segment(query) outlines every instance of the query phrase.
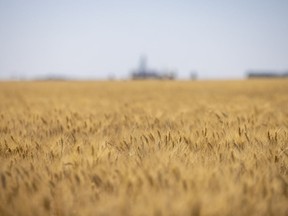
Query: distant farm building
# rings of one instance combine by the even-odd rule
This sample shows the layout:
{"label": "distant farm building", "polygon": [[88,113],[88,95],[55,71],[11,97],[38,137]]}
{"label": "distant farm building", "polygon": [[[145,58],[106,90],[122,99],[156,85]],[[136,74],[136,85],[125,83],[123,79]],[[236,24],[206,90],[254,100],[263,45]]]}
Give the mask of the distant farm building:
{"label": "distant farm building", "polygon": [[147,68],[146,63],[146,59],[147,58],[143,57],[140,59],[140,63],[138,69],[134,70],[132,73],[132,79],[135,80],[155,79],[162,80],[171,80],[175,79],[175,72],[171,71],[163,71],[162,73],[156,70],[150,69]]}
{"label": "distant farm building", "polygon": [[281,73],[274,71],[251,71],[247,73],[247,77],[250,78],[284,78],[284,77],[288,78],[288,71],[283,73]]}

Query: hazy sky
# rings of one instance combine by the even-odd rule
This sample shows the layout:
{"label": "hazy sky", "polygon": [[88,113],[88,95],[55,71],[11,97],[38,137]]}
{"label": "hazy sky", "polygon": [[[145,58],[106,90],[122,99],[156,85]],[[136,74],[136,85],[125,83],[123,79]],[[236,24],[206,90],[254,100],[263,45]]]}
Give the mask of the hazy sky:
{"label": "hazy sky", "polygon": [[49,74],[70,76],[86,78],[90,77],[103,78],[113,75],[118,78],[127,77],[131,70],[138,66],[139,57],[144,54],[148,57],[148,67],[155,69],[177,69],[179,78],[189,77],[190,71],[198,71],[198,78],[242,78],[247,70],[251,69],[288,71],[288,0],[282,0],[181,0],[113,0],[0,0],[0,78],[19,77],[39,77]]}

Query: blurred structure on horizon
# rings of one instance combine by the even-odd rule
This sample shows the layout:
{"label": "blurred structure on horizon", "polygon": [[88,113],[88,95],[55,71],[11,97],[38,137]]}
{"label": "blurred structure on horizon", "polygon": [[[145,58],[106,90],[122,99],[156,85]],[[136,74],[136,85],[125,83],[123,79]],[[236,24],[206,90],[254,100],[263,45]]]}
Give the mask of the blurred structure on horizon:
{"label": "blurred structure on horizon", "polygon": [[131,78],[134,80],[154,79],[163,80],[174,80],[176,75],[175,71],[166,71],[160,72],[156,70],[150,69],[147,68],[147,60],[146,56],[142,56],[140,59],[140,61],[138,69],[134,70],[132,73]]}
{"label": "blurred structure on horizon", "polygon": [[191,71],[190,76],[190,80],[196,80],[197,78],[197,72],[195,71]]}
{"label": "blurred structure on horizon", "polygon": [[288,78],[288,71],[284,72],[280,73],[282,72],[272,71],[248,71],[247,73],[247,77],[248,79],[255,78]]}

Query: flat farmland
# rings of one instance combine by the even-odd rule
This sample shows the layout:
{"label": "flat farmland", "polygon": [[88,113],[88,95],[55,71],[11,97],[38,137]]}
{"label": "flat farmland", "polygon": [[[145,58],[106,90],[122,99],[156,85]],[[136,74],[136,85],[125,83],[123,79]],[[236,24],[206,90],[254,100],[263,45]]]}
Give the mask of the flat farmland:
{"label": "flat farmland", "polygon": [[288,215],[288,79],[283,79],[231,81],[165,81],[49,82],[0,82],[0,216],[24,215],[82,216],[107,215],[164,215]]}

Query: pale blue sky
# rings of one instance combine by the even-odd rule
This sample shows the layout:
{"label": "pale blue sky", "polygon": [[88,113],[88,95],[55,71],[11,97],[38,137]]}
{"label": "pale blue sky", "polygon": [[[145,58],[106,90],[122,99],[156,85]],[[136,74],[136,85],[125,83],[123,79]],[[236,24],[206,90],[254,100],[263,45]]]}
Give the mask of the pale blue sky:
{"label": "pale blue sky", "polygon": [[189,77],[190,71],[198,71],[198,78],[243,78],[245,71],[251,69],[288,71],[288,0],[177,0],[113,0],[0,0],[0,78],[21,77],[31,78],[44,76],[49,74],[88,78],[103,78],[113,75],[118,78],[125,78],[133,68],[137,67],[140,55],[145,54],[148,58],[148,66],[155,69],[176,69],[180,78]]}

